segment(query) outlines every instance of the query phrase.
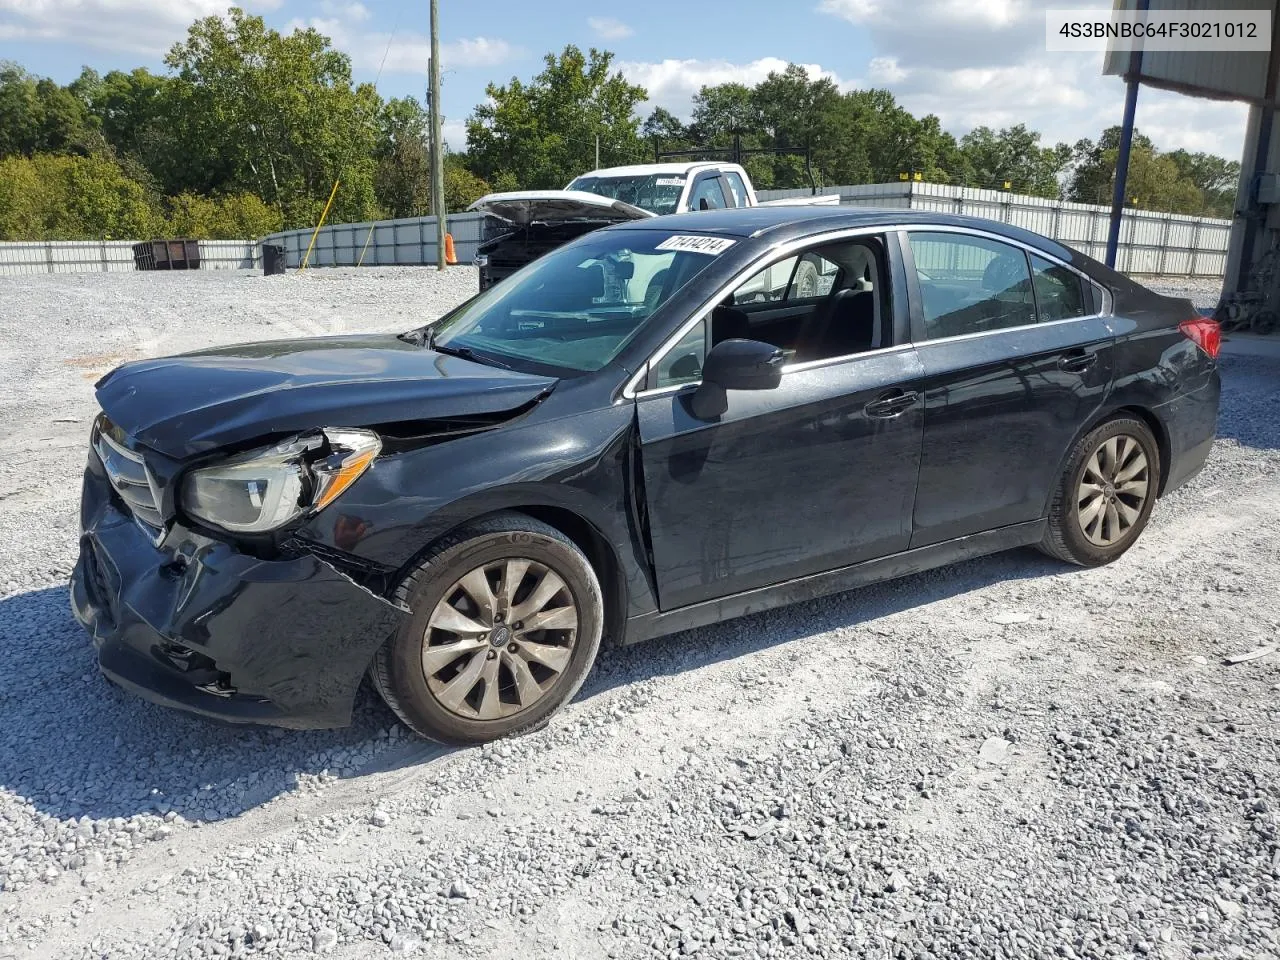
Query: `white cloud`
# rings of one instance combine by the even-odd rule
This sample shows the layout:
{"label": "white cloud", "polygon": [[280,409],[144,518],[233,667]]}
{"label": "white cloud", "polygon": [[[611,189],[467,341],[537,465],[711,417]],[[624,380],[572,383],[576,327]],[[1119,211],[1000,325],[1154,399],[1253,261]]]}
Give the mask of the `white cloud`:
{"label": "white cloud", "polygon": [[[1102,130],[1121,121],[1125,84],[1117,77],[1102,76],[1100,54],[1048,53],[1044,48],[1045,9],[1100,5],[1094,0],[988,0],[982,4],[964,0],[917,0],[907,18],[892,0],[819,0],[816,10],[856,26],[877,51],[858,84],[885,87],[913,114],[936,113],[945,128],[959,135],[980,124],[996,127],[1022,123],[1041,132],[1046,143],[1098,137]],[[1242,104],[1201,100],[1145,87],[1139,92],[1137,126],[1160,147],[1210,151],[1234,159],[1241,154],[1247,108]]]}
{"label": "white cloud", "polygon": [[451,120],[444,118],[442,125],[442,135],[449,152],[463,152],[467,149],[466,132],[466,120]]}
{"label": "white cloud", "polygon": [[[184,38],[191,22],[202,17],[226,14],[227,0],[0,0],[0,38],[33,42],[69,42],[96,48],[159,57],[176,42]],[[280,0],[252,0],[242,5],[252,12],[275,9]]]}
{"label": "white cloud", "polygon": [[[343,16],[291,21],[287,30],[299,26],[308,26],[331,38],[336,48],[350,55],[356,68],[375,71],[381,67],[385,72],[427,75],[429,71],[430,44],[428,35],[411,32],[390,33],[364,30]],[[501,38],[473,37],[441,43],[441,64],[444,71],[496,66],[522,55],[522,51]],[[350,5],[365,10],[360,3]]]}
{"label": "white cloud", "polygon": [[[659,62],[618,62],[618,68],[631,82],[644,86],[650,96],[646,110],[661,106],[682,117],[688,118],[691,112],[691,102],[702,86],[734,82],[753,86],[764,80],[772,72],[782,72],[788,67],[787,61],[774,57],[766,57],[744,64],[736,64],[726,60],[670,59]],[[844,90],[853,89],[853,84],[816,64],[802,64],[811,77],[827,77]]]}
{"label": "white cloud", "polygon": [[632,35],[634,31],[629,25],[613,18],[592,16],[588,18],[588,25],[597,36],[605,40],[619,40],[624,39]]}
{"label": "white cloud", "polygon": [[322,0],[320,7],[321,11],[328,17],[354,22],[362,22],[371,18],[371,12],[361,2],[340,2],[340,0]]}

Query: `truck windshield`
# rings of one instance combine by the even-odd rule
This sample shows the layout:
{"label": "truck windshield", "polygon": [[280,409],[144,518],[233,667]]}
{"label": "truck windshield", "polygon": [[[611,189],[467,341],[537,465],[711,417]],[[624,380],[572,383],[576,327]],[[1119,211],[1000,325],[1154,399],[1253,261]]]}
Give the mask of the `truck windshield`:
{"label": "truck windshield", "polygon": [[652,174],[639,176],[582,176],[570,183],[567,189],[588,192],[622,201],[658,215],[674,213],[686,182],[686,177],[670,174]]}
{"label": "truck windshield", "polygon": [[597,370],[609,363],[661,305],[737,242],[729,237],[672,234],[670,230],[605,229],[550,252],[447,315],[430,330],[429,342],[476,359],[531,372],[550,372],[564,377]]}

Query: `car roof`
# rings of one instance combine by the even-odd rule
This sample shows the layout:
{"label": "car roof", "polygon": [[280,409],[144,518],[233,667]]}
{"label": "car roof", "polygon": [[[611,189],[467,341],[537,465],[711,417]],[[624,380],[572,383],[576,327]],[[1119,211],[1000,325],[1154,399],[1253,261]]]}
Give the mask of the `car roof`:
{"label": "car roof", "polygon": [[840,229],[882,226],[947,226],[972,228],[999,235],[1039,248],[1061,259],[1069,260],[1081,256],[1056,241],[1016,226],[982,218],[925,210],[819,205],[770,205],[752,207],[701,211],[662,216],[610,226],[609,230],[649,229],[752,238],[768,238],[779,243]]}
{"label": "car roof", "polygon": [[579,175],[581,177],[600,177],[643,176],[657,174],[686,175],[693,170],[704,167],[741,169],[735,165],[709,161],[685,161],[683,162],[666,162],[632,165],[598,169]]}

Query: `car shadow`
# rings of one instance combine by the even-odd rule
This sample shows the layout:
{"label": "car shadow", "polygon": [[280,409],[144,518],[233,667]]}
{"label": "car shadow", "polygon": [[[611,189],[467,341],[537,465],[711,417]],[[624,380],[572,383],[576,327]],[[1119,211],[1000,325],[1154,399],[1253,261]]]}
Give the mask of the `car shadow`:
{"label": "car shadow", "polygon": [[971,592],[1001,582],[1072,573],[1079,569],[1058,562],[1030,549],[1020,549],[966,561],[917,574],[666,636],[630,647],[608,650],[578,696],[583,699],[643,679],[696,669],[808,637],[816,638],[830,631],[865,625],[892,615]]}
{"label": "car shadow", "polygon": [[154,705],[116,688],[100,675],[90,640],[71,614],[66,586],[12,595],[0,601],[0,655],[7,668],[0,689],[0,790],[15,795],[47,815],[61,819],[86,816],[96,819],[174,812],[190,820],[215,821],[235,816],[293,789],[306,778],[362,772],[413,743],[374,692],[362,687],[351,727],[342,730],[296,731],[225,725]]}
{"label": "car shadow", "polygon": [[[413,739],[366,684],[360,689],[352,725],[342,730],[294,731],[225,725],[153,705],[116,688],[100,676],[88,637],[70,615],[65,586],[14,595],[0,601],[0,624],[13,625],[0,634],[0,654],[9,668],[0,692],[0,788],[45,814],[63,820],[87,816],[96,819],[174,812],[189,820],[215,822],[242,814],[318,776],[360,777],[433,762],[454,751]],[[853,626],[1005,580],[1061,573],[1065,567],[1029,551],[1016,551],[678,634],[633,647],[605,651],[577,699],[586,700],[626,684],[695,669],[836,628]]]}

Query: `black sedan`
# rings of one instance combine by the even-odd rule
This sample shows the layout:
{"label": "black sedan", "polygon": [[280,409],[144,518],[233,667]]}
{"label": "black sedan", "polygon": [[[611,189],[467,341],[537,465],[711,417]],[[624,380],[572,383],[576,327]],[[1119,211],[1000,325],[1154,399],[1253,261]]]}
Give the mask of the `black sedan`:
{"label": "black sedan", "polygon": [[83,489],[81,552],[72,580],[73,611],[90,632],[105,676],[151,700],[225,720],[305,727],[345,725],[366,672],[403,722],[424,736],[463,744],[535,728],[579,689],[604,638],[629,643],[1003,549],[1032,545],[1068,563],[1105,565],[1134,545],[1158,499],[1201,469],[1214,438],[1219,398],[1218,329],[1184,301],[1163,297],[1052,240],[993,222],[917,212],[783,207],[697,213],[608,227],[556,250],[432,324],[406,334],[260,343],[126,364],[103,378]]}

